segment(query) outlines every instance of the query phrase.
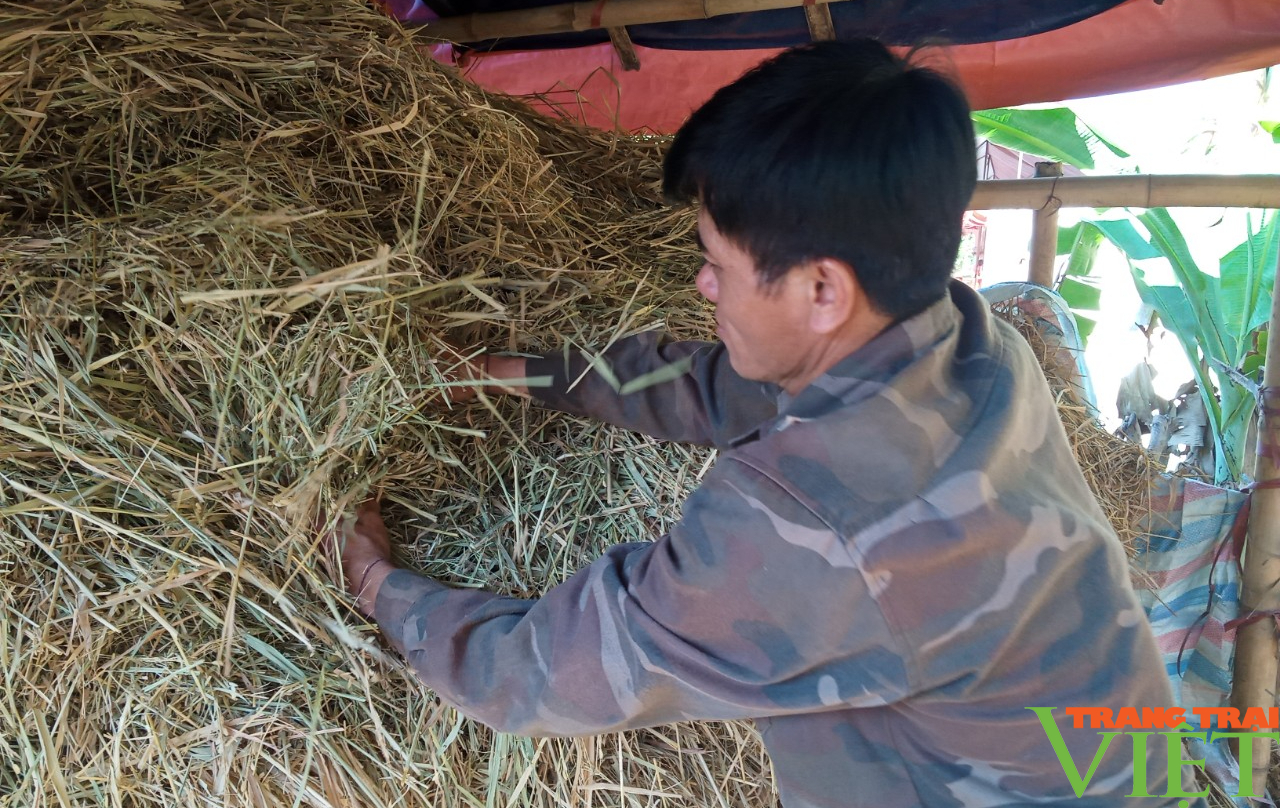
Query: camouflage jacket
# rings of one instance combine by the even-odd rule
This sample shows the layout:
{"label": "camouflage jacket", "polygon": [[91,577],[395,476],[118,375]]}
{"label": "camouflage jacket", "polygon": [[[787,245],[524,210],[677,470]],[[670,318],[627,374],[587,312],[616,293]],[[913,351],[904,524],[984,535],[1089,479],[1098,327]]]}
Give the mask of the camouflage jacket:
{"label": "camouflage jacket", "polygon": [[[1151,633],[1129,582],[1125,553],[1080,474],[1038,363],[1024,341],[970,290],[956,284],[948,298],[883,332],[793,398],[735,375],[721,344],[666,343],[648,334],[621,340],[603,354],[622,383],[677,361],[689,366],[679,378],[623,395],[576,353],[529,361],[529,376],[550,375],[552,386],[536,393],[547,404],[671,440],[715,445],[723,450],[670,533],[651,543],[618,545],[539,599],[527,600],[453,589],[405,570],[391,574],[377,596],[375,619],[427,684],[466,714],[500,730],[527,735],[583,735],[690,719],[755,719],[770,754],[783,805],[792,808],[851,806],[1174,806],[1177,798],[1130,797],[1134,747],[1127,735],[1114,740],[1079,800],[1032,708],[1170,706],[1172,695]],[[1079,773],[1086,773],[1101,742],[1097,729],[1073,729],[1060,708],[1054,714]],[[1150,738],[1149,794],[1164,794],[1166,757],[1164,738]]]}

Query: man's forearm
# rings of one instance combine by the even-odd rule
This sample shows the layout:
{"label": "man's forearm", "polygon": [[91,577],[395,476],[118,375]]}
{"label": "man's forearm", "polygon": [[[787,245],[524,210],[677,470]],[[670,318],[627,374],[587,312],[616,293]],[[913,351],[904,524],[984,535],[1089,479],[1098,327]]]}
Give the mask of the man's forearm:
{"label": "man's forearm", "polygon": [[777,414],[776,392],[766,390],[767,385],[745,380],[733,371],[723,346],[704,342],[669,342],[655,332],[645,332],[618,340],[598,354],[570,351],[529,359],[524,369],[531,376],[548,378],[551,385],[530,391],[542,404],[567,413],[589,417],[664,440],[707,445],[721,445]]}

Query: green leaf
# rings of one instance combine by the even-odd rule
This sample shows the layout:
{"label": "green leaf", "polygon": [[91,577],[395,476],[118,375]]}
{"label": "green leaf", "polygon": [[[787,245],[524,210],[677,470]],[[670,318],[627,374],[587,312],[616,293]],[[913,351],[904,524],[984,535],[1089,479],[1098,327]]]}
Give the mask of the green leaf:
{"label": "green leaf", "polygon": [[1238,482],[1243,471],[1245,456],[1250,447],[1245,445],[1250,423],[1255,416],[1256,400],[1251,393],[1228,375],[1219,373],[1223,433],[1221,443],[1224,452],[1220,470],[1216,473],[1219,485]]}
{"label": "green leaf", "polygon": [[1122,159],[1130,155],[1106,139],[1067,108],[1037,109],[1009,109],[1005,108],[974,112],[973,117],[977,136],[1009,148],[1087,169],[1094,168],[1096,155],[1103,147]]}
{"label": "green leaf", "polygon": [[1153,259],[1161,257],[1161,253],[1141,235],[1129,220],[1094,220],[1089,223],[1094,226],[1130,259],[1136,261]]}
{"label": "green leaf", "polygon": [[1193,308],[1183,288],[1178,286],[1152,286],[1147,284],[1143,272],[1130,262],[1130,270],[1137,290],[1142,301],[1157,311],[1164,325],[1178,339],[1191,365],[1205,405],[1219,457],[1229,456],[1223,450],[1222,413],[1200,349],[1198,322]]}
{"label": "green leaf", "polygon": [[1131,155],[1108,140],[1087,124],[1078,119],[1078,124],[1084,128],[1086,137],[1091,143],[1095,142],[1105,147],[1119,158],[1128,159]]}
{"label": "green leaf", "polygon": [[1270,134],[1273,138],[1273,142],[1280,143],[1280,121],[1259,121],[1258,123],[1259,127]]}
{"label": "green leaf", "polygon": [[1185,334],[1202,346],[1207,355],[1233,366],[1238,356],[1238,347],[1225,340],[1224,321],[1218,301],[1218,279],[1203,273],[1196,265],[1176,224],[1164,208],[1154,208],[1136,216],[1150,233],[1150,240],[1143,238],[1129,220],[1099,220],[1091,222],[1132,261],[1164,258],[1170,265],[1179,283],[1188,293],[1184,296],[1192,320],[1183,323],[1193,329]]}
{"label": "green leaf", "polygon": [[1057,291],[1073,311],[1100,311],[1101,288],[1093,282],[1078,277],[1066,276],[1062,281]]}
{"label": "green leaf", "polygon": [[1073,312],[1077,325],[1077,330],[1080,340],[1082,346],[1086,345],[1097,324],[1096,319]]}
{"label": "green leaf", "polygon": [[1180,285],[1185,289],[1199,325],[1197,336],[1206,355],[1234,367],[1238,359],[1238,346],[1232,345],[1218,299],[1218,279],[1201,271],[1192,257],[1180,230],[1166,208],[1154,208],[1137,215],[1151,235],[1151,242],[1169,263]]}
{"label": "green leaf", "polygon": [[1091,275],[1095,264],[1097,252],[1103,240],[1103,233],[1090,222],[1082,222],[1075,227],[1076,233],[1075,239],[1069,251],[1070,255],[1065,273],[1066,277],[1082,277]]}
{"label": "green leaf", "polygon": [[1246,240],[1223,256],[1219,264],[1220,291],[1219,304],[1223,318],[1232,328],[1232,336],[1237,356],[1251,346],[1250,334],[1267,323],[1270,317],[1272,289],[1274,285],[1277,259],[1280,254],[1280,216],[1266,214],[1257,232],[1251,232]]}
{"label": "green leaf", "polygon": [[1002,146],[1082,168],[1094,168],[1094,159],[1088,140],[1081,134],[1076,114],[1067,108],[1027,110],[1005,108],[973,112],[972,116],[977,136]]}
{"label": "green leaf", "polygon": [[[1236,275],[1247,265],[1250,280],[1256,279],[1257,292],[1253,299],[1253,307],[1243,306],[1237,311],[1243,312],[1242,320],[1247,320],[1242,335],[1242,341],[1256,330],[1262,328],[1271,318],[1271,300],[1272,290],[1275,286],[1276,264],[1280,259],[1280,215],[1272,211],[1270,217],[1263,213],[1261,227],[1222,258],[1218,273],[1229,274],[1234,285]],[[1221,286],[1226,290],[1226,277]]]}
{"label": "green leaf", "polygon": [[1243,374],[1252,379],[1257,380],[1256,374],[1263,366],[1265,362],[1265,357],[1261,354],[1251,354],[1244,359],[1241,369]]}
{"label": "green leaf", "polygon": [[1255,381],[1259,381],[1261,377],[1258,375],[1265,365],[1265,345],[1266,329],[1259,331],[1260,343],[1264,347],[1261,351],[1247,355],[1243,361],[1241,367],[1241,372],[1249,378]]}
{"label": "green leaf", "polygon": [[1070,253],[1074,246],[1082,229],[1086,226],[1086,222],[1082,221],[1074,225],[1067,227],[1059,227],[1057,235],[1057,240],[1056,255],[1062,255]]}
{"label": "green leaf", "polygon": [[1137,219],[1146,227],[1151,237],[1151,243],[1171,264],[1176,276],[1193,291],[1202,291],[1204,274],[1200,273],[1179,228],[1166,208],[1152,208],[1136,215]]}
{"label": "green leaf", "polygon": [[1103,239],[1102,234],[1093,228],[1083,236],[1071,254],[1065,272],[1065,276],[1090,276],[1095,265],[1097,252]]}
{"label": "green leaf", "polygon": [[1149,286],[1135,278],[1135,283],[1142,301],[1157,311],[1165,327],[1169,329],[1182,344],[1185,352],[1193,367],[1198,364],[1201,355],[1197,321],[1194,310],[1183,289],[1178,286]]}
{"label": "green leaf", "polygon": [[[1136,216],[1151,236],[1144,240],[1128,221],[1092,222],[1129,257],[1131,273],[1141,299],[1157,311],[1164,325],[1176,336],[1191,364],[1207,410],[1215,442],[1215,479],[1219,485],[1238,483],[1249,448],[1245,444],[1254,413],[1254,395],[1230,373],[1217,369],[1222,366],[1254,375],[1263,363],[1254,350],[1257,343],[1255,335],[1269,318],[1276,263],[1280,250],[1280,216],[1265,217],[1257,231],[1221,259],[1218,276],[1208,275],[1197,266],[1175,221],[1165,209],[1154,208]],[[1150,286],[1142,273],[1132,261],[1163,257],[1173,270],[1178,286]]]}

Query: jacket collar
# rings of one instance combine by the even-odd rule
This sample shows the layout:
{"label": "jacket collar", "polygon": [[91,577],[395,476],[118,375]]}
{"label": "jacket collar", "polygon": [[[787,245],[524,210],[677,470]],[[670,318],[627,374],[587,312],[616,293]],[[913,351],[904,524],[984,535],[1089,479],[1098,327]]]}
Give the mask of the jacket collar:
{"label": "jacket collar", "polygon": [[730,446],[738,446],[772,432],[780,431],[797,422],[811,420],[869,397],[888,386],[896,375],[955,333],[963,321],[988,307],[977,293],[958,281],[952,281],[947,295],[917,314],[891,325],[867,343],[837,363],[793,397],[784,391],[778,397],[779,416],[730,442]]}

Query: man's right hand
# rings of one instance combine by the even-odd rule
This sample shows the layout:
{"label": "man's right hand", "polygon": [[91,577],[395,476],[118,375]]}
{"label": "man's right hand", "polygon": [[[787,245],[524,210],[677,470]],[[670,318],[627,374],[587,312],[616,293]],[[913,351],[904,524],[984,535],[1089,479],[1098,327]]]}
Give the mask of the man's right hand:
{"label": "man's right hand", "polygon": [[465,403],[474,400],[482,387],[487,394],[501,394],[529,395],[525,385],[505,385],[500,382],[509,379],[524,379],[526,372],[526,358],[484,354],[475,358],[462,360],[444,376],[447,381],[476,381],[474,385],[452,385],[438,389],[442,399],[448,405]]}

